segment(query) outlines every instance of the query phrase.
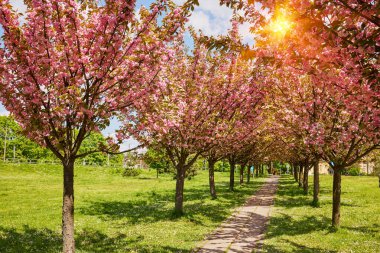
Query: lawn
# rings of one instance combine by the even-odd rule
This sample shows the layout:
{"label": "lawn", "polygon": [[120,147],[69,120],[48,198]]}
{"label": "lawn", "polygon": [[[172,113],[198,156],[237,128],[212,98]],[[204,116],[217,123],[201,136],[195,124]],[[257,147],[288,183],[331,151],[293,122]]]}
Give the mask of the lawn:
{"label": "lawn", "polygon": [[[264,243],[264,252],[272,253],[277,252],[297,252],[302,253],[341,252],[373,253],[380,252],[380,190],[377,177],[358,177],[342,176],[342,185],[341,228],[336,231],[331,227],[332,191],[332,176],[325,175],[321,177],[321,208],[314,208],[310,206],[312,199],[312,189],[309,196],[304,196],[294,181],[290,176],[281,177],[279,190],[276,199],[275,206]],[[308,182],[312,182],[312,177],[310,177]]]}
{"label": "lawn", "polygon": [[[198,175],[185,182],[185,216],[176,219],[172,214],[175,184],[172,175],[161,175],[157,180],[155,171],[147,171],[135,178],[123,177],[113,169],[90,167],[77,167],[75,173],[75,227],[77,252],[188,252],[230,215],[233,208],[239,205],[262,184],[263,178],[255,179],[253,183],[242,186],[237,186],[235,192],[228,192],[228,173],[215,173],[218,200],[212,200],[209,196],[207,171],[200,171]],[[0,164],[0,252],[59,252],[61,248],[60,228],[61,224],[62,170],[59,166],[49,165],[8,165]]]}

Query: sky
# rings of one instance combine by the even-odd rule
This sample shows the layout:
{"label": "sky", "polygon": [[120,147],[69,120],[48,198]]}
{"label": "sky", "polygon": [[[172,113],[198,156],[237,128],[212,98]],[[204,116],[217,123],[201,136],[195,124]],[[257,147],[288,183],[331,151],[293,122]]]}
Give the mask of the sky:
{"label": "sky", "polygon": [[[232,16],[233,12],[231,9],[224,6],[219,6],[219,0],[199,0],[199,6],[197,6],[189,19],[189,25],[193,26],[196,31],[201,30],[206,35],[213,36],[222,35],[226,35],[228,30],[231,28],[230,20]],[[254,43],[249,31],[249,24],[243,24],[240,28],[240,33],[244,42],[250,44]],[[120,127],[120,123],[116,119],[112,119],[109,127],[102,131],[105,136],[114,134],[115,130]],[[13,7],[21,13],[25,12],[26,8],[22,0],[9,0]],[[136,7],[138,10],[142,6],[148,6],[155,0],[137,0]],[[122,149],[136,146],[138,143],[134,140],[128,140],[122,145]],[[0,115],[7,115],[9,114],[4,107],[0,103]],[[185,2],[184,0],[173,0],[177,4],[181,4]],[[187,39],[187,43],[191,48],[192,42],[188,37]],[[3,33],[0,29],[0,35]]]}

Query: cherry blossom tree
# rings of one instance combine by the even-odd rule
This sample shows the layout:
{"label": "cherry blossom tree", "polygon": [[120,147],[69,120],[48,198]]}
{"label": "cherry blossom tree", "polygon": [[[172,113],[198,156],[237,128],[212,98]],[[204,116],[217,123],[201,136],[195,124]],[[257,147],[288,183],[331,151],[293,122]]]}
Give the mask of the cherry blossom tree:
{"label": "cherry blossom tree", "polygon": [[[19,14],[14,11],[8,0],[1,0],[0,5],[0,23],[4,31],[3,46],[0,50],[0,100],[21,126],[27,136],[38,143],[50,149],[63,163],[64,181],[62,216],[63,252],[74,252],[74,192],[73,181],[75,160],[93,152],[99,152],[99,148],[83,153],[79,152],[82,143],[92,132],[100,131],[110,124],[110,119],[118,111],[129,112],[131,105],[153,90],[153,82],[167,54],[165,44],[172,39],[176,30],[184,20],[186,11],[179,8],[168,8],[165,0],[152,4],[150,9],[142,8],[137,17],[135,11],[135,1],[107,1],[101,6],[95,1],[79,1],[69,0],[47,1],[38,0],[26,1],[27,9],[22,24],[19,20]],[[159,16],[164,17],[160,25],[157,20]]]}
{"label": "cherry blossom tree", "polygon": [[165,150],[176,170],[176,181],[175,212],[179,215],[183,213],[183,194],[186,172],[203,152],[207,151],[213,145],[212,132],[218,128],[217,124],[219,116],[214,107],[223,102],[219,100],[216,101],[217,96],[215,79],[221,79],[217,73],[221,70],[211,63],[212,59],[208,54],[207,48],[196,42],[192,54],[188,54],[187,50],[184,45],[183,39],[179,39],[172,47],[171,53],[159,75],[158,91],[147,98],[145,103],[135,103],[136,115],[125,115],[125,127],[127,134],[131,128],[139,142],[147,145],[154,142]]}
{"label": "cherry blossom tree", "polygon": [[268,77],[282,88],[278,95],[288,99],[284,105],[285,113],[284,117],[290,117],[302,134],[301,138],[306,146],[315,157],[323,159],[331,165],[334,171],[333,196],[333,207],[332,222],[333,226],[339,226],[340,210],[341,172],[346,168],[373,150],[379,143],[378,129],[379,125],[378,76],[379,63],[378,58],[377,42],[379,28],[375,14],[378,7],[376,2],[365,2],[362,9],[356,1],[322,1],[290,1],[276,5],[274,1],[262,2],[263,6],[268,8],[272,14],[268,26],[264,27],[259,31],[260,37],[257,47],[261,49],[257,51],[255,55],[268,62],[268,71],[273,70]]}
{"label": "cherry blossom tree", "polygon": [[[136,117],[126,118],[126,126],[131,128],[136,132],[136,137],[140,142],[148,144],[152,142],[160,144],[166,151],[176,169],[177,177],[175,203],[175,212],[179,214],[183,213],[183,194],[185,174],[199,156],[216,147],[220,146],[235,128],[239,128],[243,123],[241,119],[246,117],[253,108],[257,106],[262,97],[257,85],[249,74],[250,65],[238,59],[238,54],[233,52],[223,52],[215,50],[210,50],[202,43],[201,37],[192,31],[192,35],[195,43],[194,47],[189,54],[182,40],[177,40],[172,49],[172,53],[160,75],[160,86],[159,91],[150,97],[147,104],[136,104]],[[237,23],[234,24],[231,34],[235,31]],[[212,169],[210,179],[213,179]],[[130,124],[131,119],[134,123]]]}

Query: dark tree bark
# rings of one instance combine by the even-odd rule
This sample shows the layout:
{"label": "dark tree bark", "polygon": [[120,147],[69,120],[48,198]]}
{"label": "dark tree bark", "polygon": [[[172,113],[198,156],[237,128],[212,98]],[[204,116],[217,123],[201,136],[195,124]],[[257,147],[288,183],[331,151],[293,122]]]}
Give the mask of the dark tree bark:
{"label": "dark tree bark", "polygon": [[294,170],[294,178],[297,183],[298,181],[299,177],[298,179],[298,174],[299,166],[297,165],[295,165]]}
{"label": "dark tree bark", "polygon": [[303,186],[304,194],[307,195],[309,190],[308,176],[309,174],[309,166],[307,163],[304,167],[303,183]]}
{"label": "dark tree bark", "polygon": [[213,159],[208,159],[209,171],[209,179],[210,193],[212,198],[215,199],[217,198],[215,186],[214,173],[214,168],[216,161]]}
{"label": "dark tree bark", "polygon": [[251,173],[250,169],[252,166],[253,165],[249,165],[247,168],[247,183],[250,183]]}
{"label": "dark tree bark", "polygon": [[319,206],[319,162],[317,159],[314,163],[313,169],[314,171],[313,180],[313,205],[315,206]]}
{"label": "dark tree bark", "polygon": [[335,227],[339,227],[340,225],[340,216],[341,196],[341,170],[340,168],[336,168],[334,169],[333,182],[333,201],[332,220],[332,226]]}
{"label": "dark tree bark", "polygon": [[176,169],[177,169],[176,184],[175,204],[175,210],[174,210],[176,215],[182,215],[183,213],[183,194],[184,188],[185,176],[186,170],[183,164],[179,164]]}
{"label": "dark tree bark", "polygon": [[260,174],[261,176],[264,175],[264,164],[261,165]]}
{"label": "dark tree bark", "polygon": [[304,166],[301,164],[299,167],[299,176],[298,174],[299,178],[298,179],[299,187],[303,187],[303,174]]}
{"label": "dark tree bark", "polygon": [[64,185],[63,192],[62,221],[62,225],[63,247],[63,253],[75,253],[74,226],[74,159],[69,159],[63,162],[63,167],[64,171],[63,176]]}
{"label": "dark tree bark", "polygon": [[173,164],[176,169],[177,174],[176,177],[176,185],[175,202],[175,206],[174,211],[175,215],[180,216],[183,214],[184,188],[184,184],[185,180],[186,172],[194,163],[198,157],[199,157],[200,153],[195,154],[188,162],[188,159],[190,155],[186,150],[178,150],[177,149],[175,153],[171,148],[167,147],[166,149],[169,157]]}
{"label": "dark tree bark", "polygon": [[260,165],[256,165],[258,166],[255,166],[254,171],[255,169],[256,177],[259,177],[259,169]]}
{"label": "dark tree bark", "polygon": [[235,164],[234,158],[230,158],[232,159],[229,159],[230,169],[230,183],[229,187],[230,191],[233,191],[234,189],[234,178],[235,168],[236,162]]}
{"label": "dark tree bark", "polygon": [[241,164],[240,167],[240,176],[239,178],[240,180],[239,181],[241,186],[244,182],[244,169],[246,165],[245,164]]}

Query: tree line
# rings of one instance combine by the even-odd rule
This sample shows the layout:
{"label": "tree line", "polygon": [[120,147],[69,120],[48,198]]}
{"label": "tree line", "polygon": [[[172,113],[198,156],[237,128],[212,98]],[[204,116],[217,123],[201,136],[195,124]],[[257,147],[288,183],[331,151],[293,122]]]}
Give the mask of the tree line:
{"label": "tree line", "polygon": [[[299,174],[307,181],[307,172],[321,160],[328,162],[334,171],[332,225],[338,227],[340,223],[341,174],[350,166],[377,148],[379,144],[380,110],[378,86],[379,78],[379,50],[377,39],[379,35],[378,2],[334,1],[330,0],[310,1],[261,1],[259,6],[251,1],[222,0],[220,3],[236,10],[231,20],[231,28],[226,36],[209,37],[185,25],[198,0],[189,0],[179,7],[171,1],[157,0],[148,8],[141,8],[136,16],[135,1],[112,0],[100,5],[97,1],[26,1],[25,21],[21,23],[8,0],[0,2],[0,23],[4,31],[3,46],[0,50],[0,100],[21,128],[24,135],[49,150],[63,165],[63,181],[62,230],[64,252],[74,252],[74,165],[77,160],[96,153],[120,154],[119,145],[132,136],[143,145],[164,150],[176,173],[175,213],[183,214],[184,191],[186,174],[200,157],[207,158],[209,169],[210,194],[216,198],[214,169],[215,163],[226,158],[230,166],[230,190],[234,190],[235,170],[239,164],[242,176],[245,168],[253,167],[262,169],[261,165],[272,161],[280,161],[292,164],[296,179]],[[86,139],[106,128],[114,116],[122,123],[114,138],[106,138],[103,143],[83,149]],[[242,22],[250,22],[256,45],[252,47],[242,44],[238,29]],[[190,49],[186,44],[184,36],[189,33],[195,45]],[[318,187],[318,170],[314,169],[314,186]],[[318,188],[314,188],[314,204],[318,203]],[[269,163],[269,171],[273,173],[273,165]]]}

